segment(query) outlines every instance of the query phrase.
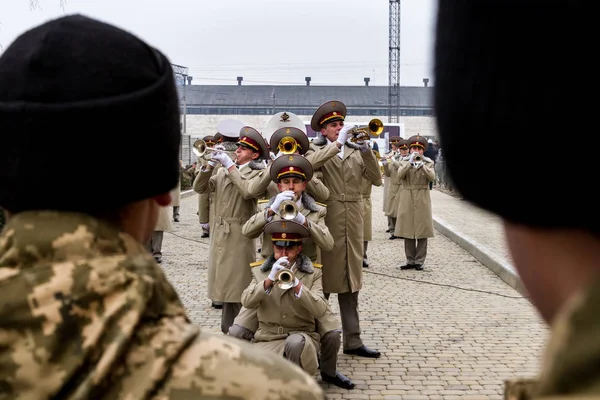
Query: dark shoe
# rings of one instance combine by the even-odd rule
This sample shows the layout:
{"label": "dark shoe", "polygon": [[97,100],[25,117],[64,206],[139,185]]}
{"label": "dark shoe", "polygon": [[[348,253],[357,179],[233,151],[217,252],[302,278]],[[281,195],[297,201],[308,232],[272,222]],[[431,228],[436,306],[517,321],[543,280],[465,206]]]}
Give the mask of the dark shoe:
{"label": "dark shoe", "polygon": [[352,389],[356,386],[350,379],[341,373],[337,371],[335,376],[330,376],[322,372],[321,373],[321,377],[324,382],[332,384],[341,388],[348,389]]}
{"label": "dark shoe", "polygon": [[162,264],[162,258],[157,256],[154,257],[154,258],[156,262],[160,264],[161,262]]}
{"label": "dark shoe", "polygon": [[362,264],[363,268],[369,268],[369,264],[367,259],[365,258],[364,257]]}
{"label": "dark shoe", "polygon": [[343,353],[346,354],[356,355],[358,356],[370,358],[379,358],[381,354],[379,351],[370,349],[364,345],[356,349],[344,350]]}
{"label": "dark shoe", "polygon": [[405,264],[407,265],[403,265],[399,268],[402,270],[415,269],[417,265],[415,264]]}
{"label": "dark shoe", "polygon": [[421,271],[423,270],[423,268],[422,264],[416,264],[415,267],[416,270]]}
{"label": "dark shoe", "polygon": [[401,238],[400,237],[393,235],[392,234],[389,238],[389,240],[393,240]]}
{"label": "dark shoe", "polygon": [[216,309],[221,309],[223,308],[223,304],[219,302],[212,302],[211,306]]}
{"label": "dark shoe", "polygon": [[388,229],[384,232],[386,233],[390,233],[390,229]]}
{"label": "dark shoe", "polygon": [[179,222],[180,220],[179,215],[175,215],[177,216],[173,216],[174,223],[175,222]]}
{"label": "dark shoe", "polygon": [[202,233],[201,238],[208,238],[209,236],[209,234],[205,232],[206,233]]}

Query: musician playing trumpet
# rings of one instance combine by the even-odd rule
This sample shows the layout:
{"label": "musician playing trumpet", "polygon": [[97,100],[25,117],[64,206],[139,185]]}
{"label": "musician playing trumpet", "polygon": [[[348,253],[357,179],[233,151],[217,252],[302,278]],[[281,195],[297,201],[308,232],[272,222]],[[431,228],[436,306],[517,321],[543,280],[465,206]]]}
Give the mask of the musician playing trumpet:
{"label": "musician playing trumpet", "polygon": [[[242,234],[250,238],[257,238],[264,230],[274,222],[285,222],[287,217],[293,223],[299,224],[307,229],[309,236],[304,238],[302,245],[302,256],[312,262],[319,261],[320,250],[329,251],[334,247],[334,240],[325,223],[326,207],[316,202],[305,190],[308,182],[313,178],[313,170],[310,162],[301,155],[287,154],[274,160],[270,170],[271,178],[277,185],[280,193],[269,200],[259,202],[259,211],[242,226]],[[341,333],[339,320],[333,313],[329,312],[319,319],[316,330],[320,339],[320,362],[321,376],[324,381],[345,389],[351,389],[356,386],[349,378],[337,370],[338,355],[341,344]],[[249,341],[255,340],[255,334],[259,327],[257,310],[243,306],[229,330],[229,335]],[[263,240],[261,254],[267,261],[272,254],[278,254],[277,243],[270,240]],[[296,204],[296,216],[285,211],[285,202]],[[262,280],[255,272],[258,267],[252,269],[256,281]]]}
{"label": "musician playing trumpet", "polygon": [[[257,282],[250,284],[242,294],[242,303],[244,307],[257,310],[258,320],[258,328],[254,336],[255,345],[280,354],[313,376],[318,370],[318,354],[320,350],[320,336],[316,331],[316,324],[319,319],[331,314],[328,303],[324,297],[322,289],[322,275],[320,266],[315,267],[309,258],[302,253],[302,240],[310,235],[306,227],[296,222],[285,220],[274,220],[266,225],[264,232],[266,237],[271,236],[273,244],[273,253],[254,271]],[[291,285],[281,285],[278,281],[279,272],[285,269],[292,270]]]}
{"label": "musician playing trumpet", "polygon": [[422,155],[428,144],[426,138],[416,135],[408,139],[409,153],[408,159],[400,160],[397,178],[401,184],[398,193],[398,209],[394,235],[404,239],[406,264],[401,266],[402,270],[410,269],[423,270],[423,265],[426,259],[428,239],[434,236],[434,232],[429,184],[435,180],[434,161]]}
{"label": "musician playing trumpet", "polygon": [[[333,238],[325,224],[326,210],[325,206],[317,202],[306,192],[307,184],[313,176],[313,169],[310,162],[303,156],[295,154],[289,154],[280,157],[273,161],[269,172],[271,180],[277,185],[279,193],[269,200],[262,200],[258,202],[258,212],[249,219],[242,227],[242,234],[251,239],[257,238],[263,231],[264,225],[272,220],[288,218],[308,228],[312,236],[305,244],[305,254],[313,261],[319,261],[318,248],[324,251],[330,251],[334,245]],[[296,207],[295,215],[288,214],[284,215],[280,205],[294,203]],[[272,247],[268,240],[265,240],[261,250],[262,257],[267,257],[272,251]]]}

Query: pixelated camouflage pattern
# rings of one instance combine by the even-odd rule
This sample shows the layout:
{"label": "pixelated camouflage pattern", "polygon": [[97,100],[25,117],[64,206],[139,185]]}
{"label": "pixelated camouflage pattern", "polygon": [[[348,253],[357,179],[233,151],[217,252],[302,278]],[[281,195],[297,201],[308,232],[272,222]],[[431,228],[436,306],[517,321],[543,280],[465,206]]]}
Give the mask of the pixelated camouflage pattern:
{"label": "pixelated camouflage pattern", "polygon": [[550,338],[544,357],[540,376],[536,383],[532,380],[508,381],[505,387],[505,399],[513,400],[540,399],[600,399],[600,281],[595,283],[572,298],[560,311],[553,321]]}
{"label": "pixelated camouflage pattern", "polygon": [[150,254],[130,236],[103,222],[85,215],[50,212],[29,212],[16,215],[8,222],[0,241],[0,299],[0,398],[41,399],[324,399],[322,391],[313,378],[279,356],[263,352],[247,343],[217,334],[201,333],[198,327],[191,324],[176,293]]}

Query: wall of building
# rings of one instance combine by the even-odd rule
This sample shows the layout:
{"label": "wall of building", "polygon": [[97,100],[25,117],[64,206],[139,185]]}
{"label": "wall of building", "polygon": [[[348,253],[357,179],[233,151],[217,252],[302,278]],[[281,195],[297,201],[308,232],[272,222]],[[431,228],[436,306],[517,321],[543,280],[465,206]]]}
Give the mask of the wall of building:
{"label": "wall of building", "polygon": [[[219,121],[230,118],[240,120],[245,124],[251,126],[260,131],[263,130],[271,116],[265,115],[186,115],[186,135],[199,136],[212,135],[216,133],[216,127]],[[435,117],[413,116],[401,117],[400,122],[404,124],[405,130],[405,138],[418,134],[425,136],[433,137],[437,136],[435,121]],[[373,116],[352,116],[349,120],[366,124]],[[309,122],[312,116],[308,115],[300,115],[299,117],[305,121]],[[382,119],[385,126],[387,118]]]}

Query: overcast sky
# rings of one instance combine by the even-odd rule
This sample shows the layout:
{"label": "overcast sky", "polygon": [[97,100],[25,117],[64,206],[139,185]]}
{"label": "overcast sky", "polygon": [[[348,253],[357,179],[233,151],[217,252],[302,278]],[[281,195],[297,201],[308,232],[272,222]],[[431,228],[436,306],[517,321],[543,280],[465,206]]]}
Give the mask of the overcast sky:
{"label": "overcast sky", "polygon": [[[370,85],[388,85],[388,38],[389,2],[384,0],[111,0],[65,0],[64,9],[60,7],[60,0],[38,0],[41,8],[30,9],[29,0],[1,0],[0,5],[0,44],[5,48],[21,33],[43,22],[66,14],[79,13],[108,22],[134,33],[165,53],[173,63],[188,67],[194,84],[237,84],[236,76],[244,76],[244,84],[305,84],[304,76],[312,76],[312,85],[364,85],[364,77],[371,77]],[[436,0],[402,1],[401,42],[401,86],[422,86],[424,77],[432,78],[432,58]]]}

